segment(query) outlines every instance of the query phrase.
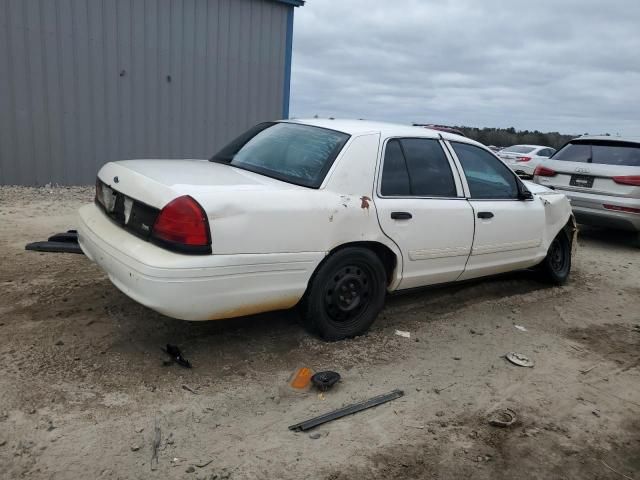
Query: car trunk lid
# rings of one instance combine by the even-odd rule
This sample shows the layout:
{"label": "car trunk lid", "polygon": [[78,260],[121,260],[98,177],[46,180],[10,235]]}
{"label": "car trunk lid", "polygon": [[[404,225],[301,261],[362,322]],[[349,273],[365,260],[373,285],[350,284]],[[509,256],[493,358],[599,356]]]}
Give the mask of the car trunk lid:
{"label": "car trunk lid", "polygon": [[220,193],[243,190],[254,190],[296,188],[296,186],[258,174],[227,165],[203,160],[128,160],[105,164],[98,174],[99,179],[112,189],[147,205],[160,209],[179,195],[189,195],[197,199],[199,195],[216,191]]}

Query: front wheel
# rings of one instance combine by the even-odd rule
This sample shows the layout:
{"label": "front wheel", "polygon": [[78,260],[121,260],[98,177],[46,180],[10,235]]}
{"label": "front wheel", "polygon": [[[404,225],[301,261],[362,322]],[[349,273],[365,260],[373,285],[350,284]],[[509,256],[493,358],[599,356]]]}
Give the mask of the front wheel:
{"label": "front wheel", "polygon": [[308,330],[328,341],[335,341],[360,335],[367,331],[384,305],[386,290],[386,273],[382,263],[375,253],[367,249],[348,247],[334,253],[322,264],[311,279],[306,295],[300,306],[303,323]]}
{"label": "front wheel", "polygon": [[546,280],[557,285],[562,285],[567,281],[571,268],[571,245],[565,233],[562,230],[552,242],[548,250],[547,255],[540,266],[541,272]]}

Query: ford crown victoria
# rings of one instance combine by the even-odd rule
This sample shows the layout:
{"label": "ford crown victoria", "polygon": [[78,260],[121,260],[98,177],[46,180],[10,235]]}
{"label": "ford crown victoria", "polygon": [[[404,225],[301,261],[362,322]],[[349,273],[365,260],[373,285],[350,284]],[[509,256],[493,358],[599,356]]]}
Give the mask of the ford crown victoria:
{"label": "ford crown victoria", "polygon": [[98,173],[95,202],[80,208],[79,242],[86,255],[104,269],[115,286],[131,298],[163,314],[184,320],[207,320],[227,318],[298,306],[307,329],[330,341],[365,333],[382,309],[387,292],[458,281],[535,267],[551,282],[565,283],[570,271],[575,227],[569,202],[564,194],[522,180],[487,148],[473,140],[450,133],[409,126],[360,121],[312,119],[262,123],[240,136],[209,160],[130,160],[107,163]]}

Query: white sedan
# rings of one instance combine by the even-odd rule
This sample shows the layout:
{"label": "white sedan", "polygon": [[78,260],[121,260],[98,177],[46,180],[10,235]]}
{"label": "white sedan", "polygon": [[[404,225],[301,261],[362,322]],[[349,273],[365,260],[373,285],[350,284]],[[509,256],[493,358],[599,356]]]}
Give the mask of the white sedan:
{"label": "white sedan", "polygon": [[534,173],[535,169],[542,161],[546,160],[554,154],[556,150],[550,147],[535,145],[515,145],[502,149],[497,154],[502,159],[518,174],[531,177]]}
{"label": "white sedan", "polygon": [[575,226],[567,197],[542,186],[524,182],[486,147],[463,136],[416,127],[360,121],[314,119],[261,123],[232,142],[209,160],[131,160],[108,163],[98,173],[95,202],[79,209],[79,242],[85,254],[103,268],[116,286],[133,299],[165,315],[187,320],[221,319],[298,306],[306,327],[326,340],[336,340],[365,333],[382,309],[387,292],[471,279],[534,266],[550,281],[563,284],[570,272]]}

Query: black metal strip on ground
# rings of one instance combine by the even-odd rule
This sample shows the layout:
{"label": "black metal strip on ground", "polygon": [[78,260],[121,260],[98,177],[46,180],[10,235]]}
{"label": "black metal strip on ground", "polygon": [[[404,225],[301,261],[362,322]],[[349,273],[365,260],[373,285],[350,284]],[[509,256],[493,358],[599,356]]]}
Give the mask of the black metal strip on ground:
{"label": "black metal strip on ground", "polygon": [[72,253],[79,254],[83,254],[83,253],[78,243],[71,242],[67,241],[63,242],[49,241],[43,241],[27,244],[24,249],[29,250],[43,252]]}
{"label": "black metal strip on ground", "polygon": [[78,243],[78,236],[77,232],[70,231],[65,233],[58,233],[48,238],[48,242],[63,242]]}
{"label": "black metal strip on ground", "polygon": [[396,389],[389,393],[371,398],[371,399],[342,408],[313,418],[288,427],[291,431],[305,431],[320,425],[361,411],[399,398],[403,396],[404,392],[401,390]]}

